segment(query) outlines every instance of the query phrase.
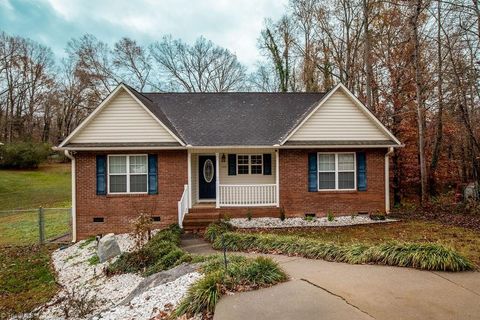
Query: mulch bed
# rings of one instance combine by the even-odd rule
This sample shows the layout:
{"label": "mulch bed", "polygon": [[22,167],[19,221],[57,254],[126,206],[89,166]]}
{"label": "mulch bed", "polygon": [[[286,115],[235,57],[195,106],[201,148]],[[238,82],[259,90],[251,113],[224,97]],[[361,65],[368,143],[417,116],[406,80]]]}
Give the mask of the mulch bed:
{"label": "mulch bed", "polygon": [[429,220],[439,222],[443,224],[466,228],[471,229],[476,231],[480,231],[480,214],[470,213],[452,213],[450,210],[449,212],[424,210],[425,211],[418,211],[408,212],[396,211],[392,212],[390,217],[405,220],[411,219],[424,220]]}

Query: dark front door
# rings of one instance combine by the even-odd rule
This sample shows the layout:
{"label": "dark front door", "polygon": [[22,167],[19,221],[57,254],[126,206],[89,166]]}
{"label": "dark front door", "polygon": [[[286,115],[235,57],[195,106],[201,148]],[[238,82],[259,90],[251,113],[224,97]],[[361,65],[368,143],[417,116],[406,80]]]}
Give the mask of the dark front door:
{"label": "dark front door", "polygon": [[199,177],[199,199],[216,199],[216,184],[215,163],[216,161],[215,156],[199,156],[199,172],[198,170]]}

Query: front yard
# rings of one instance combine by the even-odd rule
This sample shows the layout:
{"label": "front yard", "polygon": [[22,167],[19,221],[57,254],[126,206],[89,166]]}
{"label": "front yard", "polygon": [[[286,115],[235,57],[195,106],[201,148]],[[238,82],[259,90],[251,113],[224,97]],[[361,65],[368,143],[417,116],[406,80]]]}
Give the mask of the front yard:
{"label": "front yard", "polygon": [[378,244],[390,241],[410,242],[419,243],[438,243],[454,249],[468,258],[478,266],[480,266],[480,232],[460,227],[446,225],[432,221],[416,220],[406,220],[392,223],[363,225],[340,227],[299,229],[274,229],[255,231],[265,233],[289,235],[294,235],[306,238],[317,239],[328,242],[334,242],[340,244],[357,244],[359,243],[369,245]]}

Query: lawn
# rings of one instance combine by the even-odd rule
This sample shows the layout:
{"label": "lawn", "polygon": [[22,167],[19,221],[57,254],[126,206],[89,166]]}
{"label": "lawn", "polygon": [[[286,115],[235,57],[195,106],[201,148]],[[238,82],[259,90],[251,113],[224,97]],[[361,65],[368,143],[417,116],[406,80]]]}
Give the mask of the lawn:
{"label": "lawn", "polygon": [[[39,237],[38,226],[38,207],[42,206],[46,208],[58,207],[66,209],[54,210],[47,209],[44,211],[46,240],[69,232],[70,216],[68,208],[71,204],[70,200],[71,194],[70,164],[47,164],[42,166],[37,170],[0,170],[0,246],[14,244],[18,245],[31,244],[37,242]],[[1,212],[3,210],[10,210],[12,209],[32,209],[20,212]]]}
{"label": "lawn", "polygon": [[41,165],[37,170],[0,170],[0,210],[21,209],[28,209],[41,207],[69,207],[71,204],[71,189],[70,164],[63,164],[54,163]]}
{"label": "lawn", "polygon": [[3,319],[15,313],[22,313],[31,311],[36,307],[45,303],[51,299],[57,291],[53,269],[50,258],[50,254],[57,247],[53,246],[27,246],[23,247],[0,247],[0,318]]}
{"label": "lawn", "polygon": [[372,245],[386,242],[393,240],[404,242],[429,243],[439,243],[456,250],[468,258],[480,267],[480,232],[460,227],[450,226],[435,222],[417,220],[394,222],[392,223],[366,225],[362,225],[347,227],[336,227],[301,229],[275,230],[261,231],[264,233],[294,235],[342,244],[352,244],[359,243],[368,245]]}

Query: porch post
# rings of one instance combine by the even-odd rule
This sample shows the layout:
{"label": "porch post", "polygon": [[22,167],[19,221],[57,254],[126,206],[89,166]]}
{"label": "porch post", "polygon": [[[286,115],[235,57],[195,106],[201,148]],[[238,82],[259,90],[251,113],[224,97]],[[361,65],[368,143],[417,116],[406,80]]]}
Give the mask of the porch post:
{"label": "porch post", "polygon": [[187,150],[188,154],[188,196],[188,208],[191,209],[192,207],[192,171],[191,150],[189,149]]}
{"label": "porch post", "polygon": [[219,158],[219,153],[216,153],[215,155],[216,163],[215,167],[216,173],[215,171],[216,181],[216,208],[218,208],[220,207],[219,202],[219,196],[220,198],[219,189],[220,182],[219,179],[219,165],[220,167]]}
{"label": "porch post", "polygon": [[279,179],[280,175],[279,168],[279,149],[277,149],[275,150],[276,158],[276,178],[276,206],[278,207],[280,206],[280,202],[279,195],[280,195],[279,190]]}

